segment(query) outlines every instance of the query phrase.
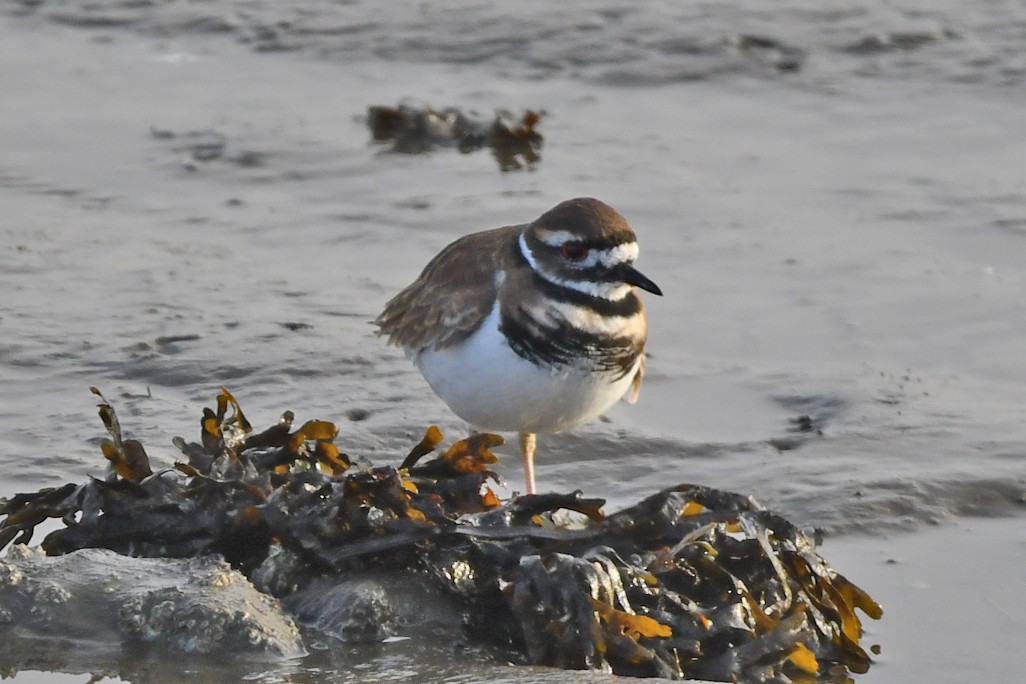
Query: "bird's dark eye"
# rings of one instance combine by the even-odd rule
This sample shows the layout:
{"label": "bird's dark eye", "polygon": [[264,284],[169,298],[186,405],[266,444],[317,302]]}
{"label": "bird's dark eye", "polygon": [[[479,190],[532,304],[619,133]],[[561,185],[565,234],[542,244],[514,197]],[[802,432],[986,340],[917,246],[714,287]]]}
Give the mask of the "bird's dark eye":
{"label": "bird's dark eye", "polygon": [[565,243],[562,247],[561,252],[563,257],[572,261],[582,261],[588,254],[588,249],[584,243],[573,241]]}

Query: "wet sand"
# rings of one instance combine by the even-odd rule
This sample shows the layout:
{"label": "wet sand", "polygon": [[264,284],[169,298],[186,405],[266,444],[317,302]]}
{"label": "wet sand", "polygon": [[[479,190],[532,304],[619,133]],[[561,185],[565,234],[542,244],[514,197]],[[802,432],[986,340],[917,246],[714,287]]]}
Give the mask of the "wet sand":
{"label": "wet sand", "polygon": [[855,680],[868,683],[929,681],[938,684],[972,681],[1016,682],[1026,670],[1026,654],[1020,646],[1026,638],[1026,616],[1021,609],[1026,603],[1026,528],[1019,519],[965,518],[922,531],[874,537],[853,536],[827,541],[820,551],[851,577],[856,577],[886,609],[882,621],[866,623],[865,644],[882,644],[882,651],[871,671]]}

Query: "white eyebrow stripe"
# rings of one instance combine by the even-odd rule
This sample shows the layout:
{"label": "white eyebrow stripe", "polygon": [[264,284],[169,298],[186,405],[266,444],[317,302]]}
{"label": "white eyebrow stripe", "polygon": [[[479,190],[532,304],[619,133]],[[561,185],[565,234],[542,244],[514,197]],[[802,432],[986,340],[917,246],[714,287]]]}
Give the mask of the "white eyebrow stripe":
{"label": "white eyebrow stripe", "polygon": [[564,230],[550,231],[552,230],[538,230],[537,235],[541,242],[551,247],[560,247],[568,242],[577,241],[577,237],[571,232]]}

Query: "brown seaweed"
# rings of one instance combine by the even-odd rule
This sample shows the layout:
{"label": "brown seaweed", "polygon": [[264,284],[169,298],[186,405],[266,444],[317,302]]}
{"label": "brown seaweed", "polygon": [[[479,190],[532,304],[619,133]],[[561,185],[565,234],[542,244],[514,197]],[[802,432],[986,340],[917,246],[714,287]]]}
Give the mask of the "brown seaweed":
{"label": "brown seaweed", "polygon": [[85,548],[105,548],[129,556],[185,558],[219,553],[241,571],[263,576],[288,573],[288,582],[269,588],[281,593],[353,571],[404,569],[420,582],[425,573],[465,611],[469,637],[502,642],[527,662],[565,668],[599,669],[624,675],[754,682],[841,681],[870,667],[871,658],[860,644],[862,626],[857,611],[877,620],[883,611],[866,593],[830,567],[803,532],[749,497],[698,485],[682,484],[663,490],[622,511],[604,516],[601,499],[585,498],[580,492],[522,496],[502,503],[489,485],[499,436],[478,433],[430,457],[444,439],[432,426],[399,466],[358,467],[336,447],[337,427],[328,421],[308,420],[297,428],[291,411],[266,431],[255,433],[233,395],[222,387],[213,409],[203,409],[199,443],[174,440],[187,459],[153,474],[143,451],[129,451],[112,405],[102,400],[99,411],[110,438],[101,444],[102,453],[113,465],[107,478],[0,499],[0,546],[29,540],[36,525],[48,518],[60,518],[66,526],[47,535],[41,545],[48,555],[58,555]]}
{"label": "brown seaweed", "polygon": [[374,142],[390,143],[389,150],[396,153],[415,154],[428,152],[441,147],[454,147],[464,154],[485,148],[491,149],[502,172],[535,166],[540,160],[540,148],[544,137],[536,130],[541,118],[541,113],[528,109],[519,118],[506,111],[499,110],[492,119],[483,119],[455,108],[435,109],[429,106],[417,107],[407,104],[396,106],[372,106],[368,108],[367,119]]}
{"label": "brown seaweed", "polygon": [[102,440],[100,444],[103,455],[110,463],[112,471],[126,480],[137,483],[153,474],[150,466],[148,457],[141,443],[135,439],[123,440],[121,431],[120,424],[112,407],[96,387],[91,387],[90,391],[101,399],[99,406],[99,415],[112,439]]}

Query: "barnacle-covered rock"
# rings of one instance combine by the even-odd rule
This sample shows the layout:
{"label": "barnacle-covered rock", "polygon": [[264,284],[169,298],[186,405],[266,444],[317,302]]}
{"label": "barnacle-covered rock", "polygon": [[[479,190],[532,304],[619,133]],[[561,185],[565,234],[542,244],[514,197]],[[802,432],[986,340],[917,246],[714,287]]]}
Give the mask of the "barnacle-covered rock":
{"label": "barnacle-covered rock", "polygon": [[126,557],[107,550],[87,549],[60,556],[48,556],[20,545],[14,546],[0,565],[0,606],[4,606],[0,629],[13,629],[18,637],[74,639],[116,648],[133,642],[156,647],[165,652],[195,654],[230,652],[252,652],[289,656],[305,653],[295,622],[281,611],[278,601],[256,590],[245,577],[218,557],[209,555],[191,559],[173,560]]}

